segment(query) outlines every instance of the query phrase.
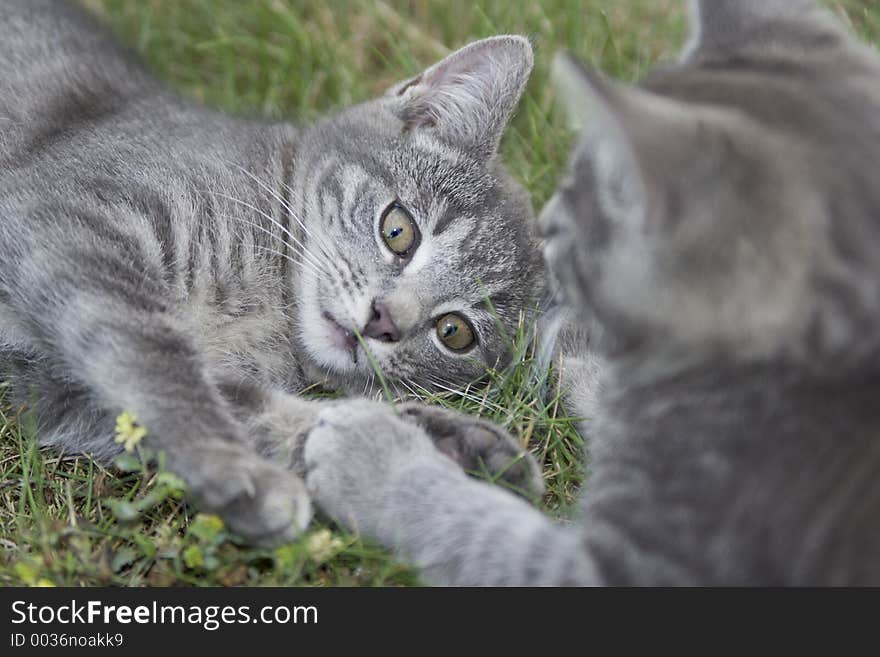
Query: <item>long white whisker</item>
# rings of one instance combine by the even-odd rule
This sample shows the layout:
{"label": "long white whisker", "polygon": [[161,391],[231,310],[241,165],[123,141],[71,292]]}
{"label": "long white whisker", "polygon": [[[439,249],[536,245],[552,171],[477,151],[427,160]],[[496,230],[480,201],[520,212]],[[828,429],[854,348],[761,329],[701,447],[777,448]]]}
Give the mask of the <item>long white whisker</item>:
{"label": "long white whisker", "polygon": [[255,212],[275,226],[296,243],[295,244],[308,253],[308,250],[305,245],[279,221],[259,208],[249,203],[238,198],[217,192],[212,192],[217,196],[221,197],[245,207]]}
{"label": "long white whisker", "polygon": [[267,235],[273,239],[279,241],[284,246],[288,248],[293,252],[297,254],[304,253],[300,250],[298,250],[296,246],[287,242],[281,237],[273,233],[261,225],[238,216],[222,213],[221,212],[218,216],[245,224],[249,226],[253,227]]}
{"label": "long white whisker", "polygon": [[[307,229],[304,223],[298,216],[288,202],[284,199],[266,183],[257,176],[251,172],[237,164],[231,163],[255,182],[265,191],[281,204],[282,208],[289,213],[292,218],[298,223],[305,233],[311,236],[316,242],[320,250],[323,251],[326,257],[331,257],[325,248],[321,241],[320,236],[310,233]],[[282,180],[281,183],[291,193],[293,193]]]}
{"label": "long white whisker", "polygon": [[[308,235],[316,241],[321,249],[328,258],[332,258],[330,253],[332,250],[328,244],[324,241],[323,237],[319,234],[309,231],[302,219],[290,208],[289,209],[292,217],[302,229],[304,233]],[[284,181],[280,181],[282,186],[292,197],[296,194],[295,190],[288,185]]]}
{"label": "long white whisker", "polygon": [[407,388],[414,399],[419,400],[424,400],[424,398],[432,396],[430,391],[420,385],[412,379],[408,379],[403,383]]}
{"label": "long white whisker", "polygon": [[[289,248],[294,255],[305,257],[305,254],[269,231],[260,225],[236,216],[223,214],[221,212],[222,217],[249,225],[265,233],[285,246]],[[283,253],[254,245],[255,249],[259,248],[276,254],[285,257],[298,265],[310,267],[319,277],[323,274],[328,275],[330,274],[323,266],[319,268],[312,260],[295,260]]]}
{"label": "long white whisker", "polygon": [[[255,249],[276,255],[285,259],[297,266],[308,266],[312,267],[311,263],[299,261],[288,255],[278,251],[266,247],[256,246]],[[313,269],[314,273],[319,276],[325,272]]]}
{"label": "long white whisker", "polygon": [[412,393],[416,399],[422,399],[426,396],[427,392],[423,390],[420,393],[418,384],[412,380],[408,380],[408,384]]}
{"label": "long white whisker", "polygon": [[404,382],[402,379],[398,379],[391,382],[393,388],[395,393],[395,400],[398,404],[406,401],[410,398]]}
{"label": "long white whisker", "polygon": [[408,391],[410,395],[414,395],[415,394],[413,388],[407,379],[400,379],[400,384]]}
{"label": "long white whisker", "polygon": [[499,412],[507,412],[505,408],[498,404],[489,400],[484,397],[480,397],[459,389],[452,388],[444,384],[433,379],[427,379],[431,384],[451,394],[453,394],[478,404],[482,407],[487,407]]}
{"label": "long white whisker", "polygon": [[[307,247],[298,240],[291,232],[275,219],[260,209],[245,201],[222,193],[214,193],[218,196],[239,204],[257,213],[277,227],[285,234],[291,238],[303,252],[315,260],[317,265],[321,264],[314,255],[308,252]],[[281,241],[290,246],[285,240]],[[271,236],[271,231],[268,232]]]}

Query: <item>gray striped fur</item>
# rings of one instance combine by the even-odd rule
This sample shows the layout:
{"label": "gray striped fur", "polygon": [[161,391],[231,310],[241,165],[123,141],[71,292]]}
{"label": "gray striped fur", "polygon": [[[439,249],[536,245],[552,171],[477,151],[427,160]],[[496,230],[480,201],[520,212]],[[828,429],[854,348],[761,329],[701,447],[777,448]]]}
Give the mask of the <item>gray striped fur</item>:
{"label": "gray striped fur", "polygon": [[[348,330],[363,330],[374,300],[386,303],[403,336],[392,345],[366,338],[385,376],[393,386],[453,387],[477,377],[509,356],[496,320],[511,334],[540,291],[540,261],[533,243],[531,203],[500,163],[496,148],[532,69],[531,46],[521,37],[499,37],[471,45],[386,95],[304,127],[229,118],[173,95],[86,13],[61,0],[5,0],[0,5],[0,366],[20,402],[31,407],[42,442],[68,452],[89,452],[106,461],[117,452],[112,435],[114,416],[128,409],[149,429],[148,446],[165,451],[168,465],[186,478],[195,501],[224,516],[235,531],[259,541],[291,536],[309,520],[311,510],[300,481],[287,470],[297,435],[309,426],[320,403],[303,401],[294,394],[317,383],[360,394],[376,390],[374,371],[360,346],[348,354],[330,345],[327,312]],[[406,204],[422,232],[422,243],[409,265],[395,260],[378,238],[379,213],[396,198]],[[453,309],[470,317],[479,345],[466,355],[450,352],[435,337],[436,316]],[[499,317],[484,306],[487,294]]]}
{"label": "gray striped fur", "polygon": [[[400,423],[390,425],[380,409],[363,407],[348,420],[326,413],[306,444],[307,483],[320,507],[420,564],[430,582],[446,584],[525,585],[879,585],[880,577],[880,189],[875,181],[880,152],[880,59],[812,0],[703,0],[693,3],[694,35],[679,63],[663,68],[637,87],[613,83],[562,55],[556,64],[561,90],[584,133],[573,154],[569,174],[541,218],[547,257],[570,303],[603,327],[602,377],[595,419],[590,426],[591,477],[582,496],[582,515],[571,527],[558,524],[502,490],[467,478],[432,447],[429,436]],[[576,379],[571,397],[594,407],[595,377]],[[350,450],[359,447],[371,457],[350,460]]]}

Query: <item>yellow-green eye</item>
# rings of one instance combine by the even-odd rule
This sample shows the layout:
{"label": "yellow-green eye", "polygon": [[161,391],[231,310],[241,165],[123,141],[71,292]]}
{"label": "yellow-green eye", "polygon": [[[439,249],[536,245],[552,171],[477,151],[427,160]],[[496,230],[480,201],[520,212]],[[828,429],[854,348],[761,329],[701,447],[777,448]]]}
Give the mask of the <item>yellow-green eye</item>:
{"label": "yellow-green eye", "polygon": [[398,203],[394,203],[385,211],[380,224],[380,229],[384,242],[393,253],[401,257],[408,256],[418,245],[420,235],[417,227],[409,212]]}
{"label": "yellow-green eye", "polygon": [[450,349],[457,351],[464,351],[473,345],[475,341],[473,330],[467,321],[459,315],[455,314],[448,314],[441,317],[437,323],[437,334],[442,343]]}

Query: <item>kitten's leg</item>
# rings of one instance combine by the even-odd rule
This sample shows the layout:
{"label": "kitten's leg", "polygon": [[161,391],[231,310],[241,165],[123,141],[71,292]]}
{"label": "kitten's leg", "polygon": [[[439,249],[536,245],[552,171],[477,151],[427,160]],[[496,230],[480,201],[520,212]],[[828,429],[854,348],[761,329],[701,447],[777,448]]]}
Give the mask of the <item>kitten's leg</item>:
{"label": "kitten's leg", "polygon": [[[498,427],[487,421],[437,407],[414,403],[397,406],[396,411],[403,419],[424,429],[438,448],[467,471],[497,481],[522,495],[536,497],[543,493],[544,487],[539,466],[532,456],[516,441]],[[246,429],[247,437],[253,442],[255,451],[271,459],[274,463],[283,464],[301,475],[303,471],[302,451],[307,434],[315,425],[320,413],[332,408],[338,409],[326,412],[346,415],[354,401],[306,399],[280,391],[267,389],[247,381],[224,381],[219,388]]]}
{"label": "kitten's leg", "polygon": [[315,425],[320,411],[340,402],[333,400],[307,399],[281,391],[269,389],[248,381],[226,379],[220,383],[220,389],[235,415],[245,428],[245,434],[254,451],[275,463],[292,470],[299,475],[303,474],[302,448],[307,434]]}
{"label": "kitten's leg", "polygon": [[[88,390],[99,416],[110,417],[124,410],[131,411],[148,430],[145,447],[165,453],[166,465],[186,480],[192,499],[203,508],[222,515],[232,530],[254,541],[269,542],[294,536],[308,521],[312,512],[302,481],[284,467],[259,457],[245,440],[244,427],[236,420],[215,384],[206,374],[201,357],[186,333],[160,305],[144,298],[141,289],[122,295],[118,289],[85,291],[81,288],[65,289],[65,281],[56,278],[43,284],[55,293],[21,309],[22,315],[34,313],[32,339],[37,350],[60,365],[75,387]],[[102,281],[89,282],[98,288]]]}
{"label": "kitten's leg", "polygon": [[453,461],[438,451],[427,434],[419,427],[378,404],[359,401],[348,403],[342,413],[338,408],[322,411],[304,446],[307,485],[316,503],[331,517],[399,552],[401,556],[419,566],[427,580],[436,584],[461,585],[568,585],[600,583],[578,533],[555,524],[523,500],[499,488],[467,477]]}

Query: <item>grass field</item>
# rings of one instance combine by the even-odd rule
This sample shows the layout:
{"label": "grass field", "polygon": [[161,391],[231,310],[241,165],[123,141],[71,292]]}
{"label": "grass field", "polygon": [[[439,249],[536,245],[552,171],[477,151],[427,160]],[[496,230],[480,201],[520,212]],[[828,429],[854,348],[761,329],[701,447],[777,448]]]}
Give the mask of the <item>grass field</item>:
{"label": "grass field", "polygon": [[[160,76],[183,93],[235,113],[307,121],[334,108],[368,98],[475,38],[511,32],[529,35],[537,46],[537,68],[503,148],[507,162],[540,206],[550,196],[571,140],[554,109],[545,69],[555,49],[565,47],[612,74],[627,80],[637,80],[656,60],[673,56],[686,35],[684,13],[678,0],[606,0],[448,1],[234,0],[85,0],[84,4],[104,17],[125,42],[145,55]],[[179,482],[167,473],[145,470],[131,457],[110,472],[85,458],[39,451],[25,415],[2,401],[7,392],[0,382],[0,585],[404,585],[418,582],[414,573],[379,549],[332,528],[315,525],[301,540],[274,550],[250,548],[237,543],[213,517],[197,515],[182,502]],[[549,513],[564,516],[581,482],[581,440],[555,400],[540,401],[530,383],[531,355],[525,351],[519,365],[506,376],[493,376],[485,387],[434,401],[493,418],[527,441],[544,464],[548,492],[543,502]],[[846,0],[833,3],[868,41],[880,43],[880,0]]]}

